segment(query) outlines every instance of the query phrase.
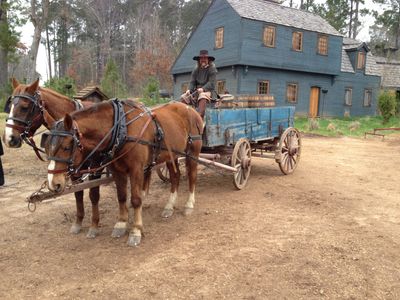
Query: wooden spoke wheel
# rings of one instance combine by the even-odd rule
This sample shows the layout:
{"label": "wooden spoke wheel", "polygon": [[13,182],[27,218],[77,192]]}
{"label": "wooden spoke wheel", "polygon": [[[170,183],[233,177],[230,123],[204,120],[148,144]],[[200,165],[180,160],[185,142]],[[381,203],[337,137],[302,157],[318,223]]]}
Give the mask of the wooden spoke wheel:
{"label": "wooden spoke wheel", "polygon": [[283,133],[280,138],[278,146],[275,153],[275,159],[278,164],[281,171],[286,175],[293,173],[297,166],[299,162],[301,154],[301,136],[299,131],[295,128],[289,127]]}
{"label": "wooden spoke wheel", "polygon": [[250,175],[251,167],[251,147],[249,142],[247,139],[241,138],[235,145],[231,159],[231,166],[238,170],[234,175],[233,179],[233,183],[236,188],[240,190],[246,186],[248,179]]}
{"label": "wooden spoke wheel", "polygon": [[160,167],[156,168],[156,172],[159,178],[164,182],[170,182],[170,178],[169,171],[166,165],[166,163],[163,163]]}

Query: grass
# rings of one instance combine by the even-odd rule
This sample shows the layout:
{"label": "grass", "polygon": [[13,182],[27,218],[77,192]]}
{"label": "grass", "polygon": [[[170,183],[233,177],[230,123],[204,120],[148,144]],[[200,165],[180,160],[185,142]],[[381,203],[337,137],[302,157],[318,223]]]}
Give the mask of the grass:
{"label": "grass", "polygon": [[[400,117],[392,117],[387,124],[383,124],[382,116],[374,117],[367,116],[365,117],[339,118],[330,118],[311,120],[304,117],[295,117],[295,127],[303,132],[317,134],[325,136],[352,136],[356,137],[363,136],[365,132],[372,132],[374,128],[382,128],[395,127],[400,128]],[[386,131],[382,132],[386,135],[397,131]]]}

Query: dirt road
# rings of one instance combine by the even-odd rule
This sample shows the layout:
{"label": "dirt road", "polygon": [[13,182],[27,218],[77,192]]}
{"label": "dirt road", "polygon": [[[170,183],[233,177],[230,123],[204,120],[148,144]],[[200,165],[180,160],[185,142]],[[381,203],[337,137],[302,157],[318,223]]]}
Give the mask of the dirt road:
{"label": "dirt road", "polygon": [[199,177],[195,213],[187,218],[182,215],[182,208],[187,196],[186,182],[182,182],[177,212],[171,219],[163,220],[160,215],[168,196],[168,187],[154,176],[150,195],[144,206],[145,237],[139,248],[128,248],[125,237],[113,240],[110,235],[118,213],[113,185],[102,188],[101,204],[101,234],[94,240],[86,239],[85,235],[90,221],[90,203],[85,197],[86,211],[84,232],[75,236],[68,233],[75,213],[73,196],[67,196],[58,201],[40,205],[35,213],[29,213],[24,202],[27,195],[40,186],[46,175],[46,165],[39,162],[27,146],[17,150],[8,150],[3,158],[8,186],[0,188],[0,299],[50,298],[117,299],[318,299],[322,298],[361,299],[400,299],[400,137],[392,137],[385,141],[376,138],[362,139],[305,137],[301,163],[293,175],[283,177],[273,160],[253,159],[253,168],[248,186],[242,191],[234,190],[230,177],[205,170]]}

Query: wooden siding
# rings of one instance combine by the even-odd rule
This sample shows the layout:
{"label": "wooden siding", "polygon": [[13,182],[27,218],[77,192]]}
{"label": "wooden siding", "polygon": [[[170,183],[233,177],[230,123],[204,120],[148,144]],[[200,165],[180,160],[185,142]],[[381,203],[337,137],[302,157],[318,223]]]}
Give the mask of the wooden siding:
{"label": "wooden siding", "polygon": [[[215,57],[217,66],[224,66],[236,64],[239,60],[240,44],[240,17],[225,0],[215,0],[209,8],[206,14],[200,22],[198,26],[192,34],[174,64],[171,70],[172,74],[191,72],[195,64],[192,58],[198,54],[200,49],[207,49],[211,55]],[[219,49],[214,49],[215,37],[215,29],[219,27],[224,27],[224,35],[223,48]],[[260,39],[263,38],[261,34]]]}
{"label": "wooden siding", "polygon": [[[286,91],[287,83],[297,82],[298,86],[298,99],[296,105],[296,114],[301,115],[308,115],[310,94],[312,87],[319,87],[321,92],[320,96],[318,112],[318,116],[344,116],[345,110],[349,110],[350,115],[374,115],[376,112],[376,107],[380,77],[376,76],[366,76],[361,73],[354,74],[350,73],[342,73],[338,76],[324,75],[265,68],[248,68],[247,73],[245,67],[241,67],[238,90],[238,94],[253,94],[257,92],[257,82],[260,80],[269,80],[270,84],[270,94],[274,96],[277,106],[286,105],[291,104],[286,101]],[[353,90],[353,99],[351,108],[344,105],[344,91],[346,86],[352,86]],[[363,107],[364,88],[372,88],[372,102],[371,107]],[[321,93],[324,89],[328,93]]]}
{"label": "wooden siding", "polygon": [[[318,39],[319,33],[312,32],[276,25],[276,43],[274,48],[264,46],[262,38],[263,34],[263,30],[266,24],[258,21],[242,19],[242,31],[243,40],[242,45],[241,58],[238,64],[256,66],[264,66],[318,73],[336,75],[340,74],[341,57],[342,37],[332,36],[328,36],[328,55],[320,55],[317,53]],[[303,44],[302,51],[296,51],[292,50],[292,35],[293,31],[303,32]]]}

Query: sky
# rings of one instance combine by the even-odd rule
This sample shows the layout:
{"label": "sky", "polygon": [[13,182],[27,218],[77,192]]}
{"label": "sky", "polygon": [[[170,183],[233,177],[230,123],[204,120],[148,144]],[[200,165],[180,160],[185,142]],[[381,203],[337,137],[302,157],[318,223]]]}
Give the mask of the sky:
{"label": "sky", "polygon": [[[39,51],[37,59],[37,64],[36,68],[38,73],[41,74],[41,84],[48,79],[47,57],[45,49],[42,43],[39,48]],[[373,16],[369,16],[361,18],[362,24],[362,29],[356,39],[366,42],[370,40],[369,30],[369,26],[373,25]],[[31,45],[33,33],[33,25],[29,22],[22,28],[21,37],[21,42],[25,44],[26,46],[30,47]],[[379,5],[373,3],[372,0],[365,0],[365,6],[369,8],[369,9],[380,10]],[[324,3],[325,1],[320,0],[316,0],[317,3]]]}

